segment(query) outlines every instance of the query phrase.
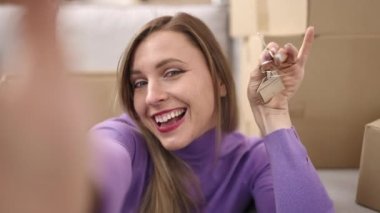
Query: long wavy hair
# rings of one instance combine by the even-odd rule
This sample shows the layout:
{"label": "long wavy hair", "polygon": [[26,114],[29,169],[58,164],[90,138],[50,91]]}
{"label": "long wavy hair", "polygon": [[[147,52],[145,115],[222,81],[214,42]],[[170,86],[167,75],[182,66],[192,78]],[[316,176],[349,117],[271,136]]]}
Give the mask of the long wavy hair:
{"label": "long wavy hair", "polygon": [[[134,89],[131,83],[130,78],[134,60],[134,54],[141,43],[150,35],[155,32],[162,31],[170,31],[182,33],[197,48],[201,51],[206,61],[212,79],[214,94],[214,98],[217,123],[216,129],[218,134],[229,132],[235,130],[238,122],[237,105],[234,83],[230,67],[222,50],[211,31],[200,19],[185,13],[179,13],[174,16],[163,16],[155,19],[147,23],[135,37],[131,42],[123,55],[119,65],[120,83],[120,96],[122,104],[131,117],[136,121],[145,137],[149,153],[153,163],[153,172],[148,185],[145,191],[140,207],[140,212],[174,213],[181,212],[192,212],[197,211],[202,204],[202,196],[199,189],[199,184],[191,170],[183,161],[164,148],[159,141],[141,122],[134,107],[133,96],[134,98]],[[221,98],[219,88],[220,82],[226,87],[226,95]]]}

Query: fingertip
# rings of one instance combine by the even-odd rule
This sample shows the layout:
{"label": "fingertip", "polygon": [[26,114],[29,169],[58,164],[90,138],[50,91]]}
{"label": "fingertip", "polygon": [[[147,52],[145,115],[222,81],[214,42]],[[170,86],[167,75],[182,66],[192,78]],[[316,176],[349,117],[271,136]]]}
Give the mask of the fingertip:
{"label": "fingertip", "polygon": [[282,48],[280,48],[276,54],[275,54],[273,58],[276,63],[276,64],[280,64],[284,62],[285,62],[288,57],[288,54],[286,49]]}
{"label": "fingertip", "polygon": [[311,41],[314,40],[315,34],[315,30],[314,26],[309,26],[306,30],[306,31],[305,33],[309,41],[310,39]]}
{"label": "fingertip", "polygon": [[289,60],[293,61],[292,62],[296,60],[298,52],[297,48],[291,43],[288,43],[284,45],[284,47],[289,57]]}
{"label": "fingertip", "polygon": [[280,47],[279,46],[277,43],[273,42],[269,42],[269,43],[266,48],[274,53],[276,53]]}

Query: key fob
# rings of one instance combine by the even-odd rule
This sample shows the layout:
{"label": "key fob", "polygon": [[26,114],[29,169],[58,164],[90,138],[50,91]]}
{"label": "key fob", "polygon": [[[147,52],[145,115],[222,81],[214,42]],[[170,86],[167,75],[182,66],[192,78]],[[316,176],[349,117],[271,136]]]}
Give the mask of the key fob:
{"label": "key fob", "polygon": [[264,78],[260,84],[257,90],[258,93],[263,101],[263,103],[265,103],[269,102],[272,98],[274,96],[283,90],[285,87],[282,82],[280,77],[276,74],[272,74],[277,72],[274,71],[267,71],[271,73],[269,76],[267,73],[267,77]]}

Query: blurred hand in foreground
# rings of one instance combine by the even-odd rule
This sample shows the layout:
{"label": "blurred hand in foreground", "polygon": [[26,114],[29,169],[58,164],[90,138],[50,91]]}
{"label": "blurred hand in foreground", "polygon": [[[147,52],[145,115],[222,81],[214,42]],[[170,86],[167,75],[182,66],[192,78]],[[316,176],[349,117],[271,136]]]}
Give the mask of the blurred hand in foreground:
{"label": "blurred hand in foreground", "polygon": [[[56,18],[58,7],[58,2],[53,0],[13,0],[25,9],[22,21],[22,32],[24,43],[19,53],[18,64],[23,64],[19,68],[6,68],[8,70],[0,70],[0,74],[3,74],[3,80],[0,85],[0,206],[0,212],[6,212],[19,213],[24,212],[53,213],[79,213],[88,212],[90,189],[88,168],[87,164],[88,154],[85,140],[86,132],[86,117],[84,105],[81,101],[79,86],[71,82],[63,61],[62,53],[55,34],[56,30]],[[17,69],[17,76],[10,75]]]}

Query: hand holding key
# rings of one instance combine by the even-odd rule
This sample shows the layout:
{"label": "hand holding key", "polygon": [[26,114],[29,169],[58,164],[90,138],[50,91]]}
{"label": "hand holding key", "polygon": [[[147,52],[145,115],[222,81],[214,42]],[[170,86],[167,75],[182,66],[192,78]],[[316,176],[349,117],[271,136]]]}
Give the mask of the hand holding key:
{"label": "hand holding key", "polygon": [[251,74],[248,86],[248,97],[252,108],[254,107],[261,106],[273,109],[287,109],[288,105],[288,101],[295,93],[299,87],[303,79],[305,66],[314,38],[314,27],[309,27],[306,31],[302,45],[299,51],[291,44],[287,44],[280,48],[277,43],[272,42],[267,45],[261,55],[259,65]]}

